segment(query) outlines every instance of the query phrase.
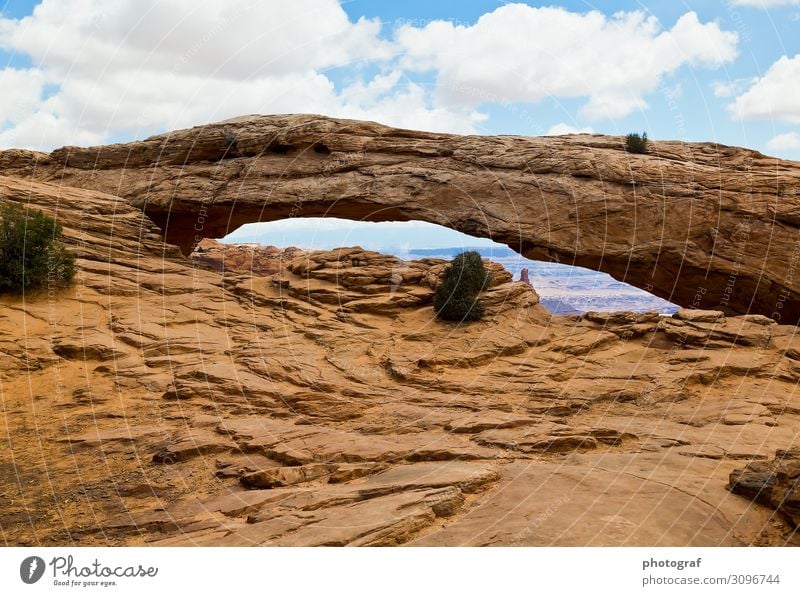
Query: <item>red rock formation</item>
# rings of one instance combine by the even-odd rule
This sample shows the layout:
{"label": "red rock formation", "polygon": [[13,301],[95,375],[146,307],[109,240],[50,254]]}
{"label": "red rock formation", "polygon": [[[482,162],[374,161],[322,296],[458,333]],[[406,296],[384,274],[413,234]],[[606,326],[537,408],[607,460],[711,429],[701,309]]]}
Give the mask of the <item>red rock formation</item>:
{"label": "red rock formation", "polygon": [[250,116],[158,136],[139,142],[90,148],[65,147],[48,155],[17,151],[0,153],[0,172],[117,194],[143,209],[160,226],[168,242],[180,245],[186,255],[203,237],[221,237],[245,223],[299,216],[329,216],[369,220],[424,220],[501,241],[529,258],[562,262],[596,269],[685,307],[719,309],[729,313],[760,313],[794,325],[800,318],[800,275],[795,274],[800,226],[800,164],[768,157],[755,151],[709,143],[650,141],[647,155],[627,154],[622,136],[574,135],[560,137],[462,136],[395,129],[374,123],[305,115]]}
{"label": "red rock formation", "polygon": [[[103,193],[0,176],[1,200],[25,203],[59,218],[79,269],[74,286],[59,292],[0,297],[0,374],[3,414],[0,418],[0,471],[3,475],[0,523],[6,545],[398,545],[574,545],[701,546],[792,543],[798,534],[771,510],[724,491],[733,468],[797,446],[800,340],[797,329],[757,316],[686,310],[666,318],[654,313],[588,313],[581,317],[549,317],[533,288],[493,269],[492,286],[480,296],[487,313],[481,322],[461,324],[436,320],[430,300],[445,262],[431,259],[409,262],[355,248],[300,254],[273,276],[225,275],[193,265],[173,247],[165,246],[152,222],[124,199]],[[798,500],[773,492],[769,504],[792,514]],[[746,489],[771,469],[761,469],[735,483]]]}
{"label": "red rock formation", "polygon": [[264,246],[257,244],[224,244],[212,239],[203,239],[195,248],[189,257],[192,261],[220,272],[248,273],[260,276],[272,275],[278,273],[285,264],[305,252],[301,249],[293,247],[282,249],[272,246]]}
{"label": "red rock formation", "polygon": [[531,283],[529,279],[529,271],[527,267],[521,269],[520,274],[520,281],[530,284]]}

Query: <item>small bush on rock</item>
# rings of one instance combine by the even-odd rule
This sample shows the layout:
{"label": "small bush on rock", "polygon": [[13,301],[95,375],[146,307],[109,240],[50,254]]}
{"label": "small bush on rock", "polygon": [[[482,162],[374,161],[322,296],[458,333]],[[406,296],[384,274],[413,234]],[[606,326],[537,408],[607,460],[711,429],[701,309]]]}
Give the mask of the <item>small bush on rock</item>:
{"label": "small bush on rock", "polygon": [[628,153],[643,154],[647,152],[647,133],[643,132],[640,136],[638,133],[629,133],[626,137],[626,149]]}
{"label": "small bush on rock", "polygon": [[36,210],[26,208],[16,203],[9,202],[0,204],[0,293],[20,293],[45,287],[64,287],[70,285],[75,273],[74,258],[66,251],[61,241],[62,226],[52,218]]}
{"label": "small bush on rock", "polygon": [[437,317],[451,321],[471,321],[480,320],[484,313],[483,307],[477,299],[478,294],[486,288],[490,280],[490,276],[485,267],[479,253],[475,251],[469,251],[457,255],[453,260],[450,266],[445,272],[442,280],[436,291],[434,298],[434,306]]}

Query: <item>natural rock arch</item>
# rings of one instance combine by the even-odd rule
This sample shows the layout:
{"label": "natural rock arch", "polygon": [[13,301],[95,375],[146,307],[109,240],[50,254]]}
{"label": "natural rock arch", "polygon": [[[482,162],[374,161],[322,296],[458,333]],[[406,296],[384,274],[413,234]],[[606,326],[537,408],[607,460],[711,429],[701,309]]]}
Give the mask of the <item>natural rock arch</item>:
{"label": "natural rock arch", "polygon": [[90,148],[64,147],[48,155],[17,151],[0,154],[0,171],[99,190],[124,197],[144,210],[162,230],[168,242],[179,245],[185,254],[203,237],[220,237],[245,223],[299,216],[332,216],[373,221],[417,219],[500,241],[530,258],[590,267],[689,308],[718,308],[731,313],[760,313],[794,325],[800,316],[800,276],[795,275],[800,249],[800,163],[767,157],[755,151],[710,143],[650,142],[648,155],[627,154],[621,137],[578,135],[557,137],[463,136],[396,129],[374,123],[306,115],[244,117],[158,136],[139,142]]}

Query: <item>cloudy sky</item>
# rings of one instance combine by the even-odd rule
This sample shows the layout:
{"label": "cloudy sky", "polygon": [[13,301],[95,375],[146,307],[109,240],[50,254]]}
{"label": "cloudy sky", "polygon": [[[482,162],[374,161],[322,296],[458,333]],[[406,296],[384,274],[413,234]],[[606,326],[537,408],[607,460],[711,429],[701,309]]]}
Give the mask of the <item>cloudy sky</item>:
{"label": "cloudy sky", "polygon": [[570,1],[507,3],[490,0],[407,0],[400,2],[373,0],[89,0],[0,1],[0,147],[54,148],[66,144],[92,144],[122,141],[248,113],[307,112],[366,119],[417,129],[486,134],[508,133],[533,135],[588,131],[616,134],[645,129],[652,138],[707,140],[756,148],[770,154],[800,160],[800,0]]}

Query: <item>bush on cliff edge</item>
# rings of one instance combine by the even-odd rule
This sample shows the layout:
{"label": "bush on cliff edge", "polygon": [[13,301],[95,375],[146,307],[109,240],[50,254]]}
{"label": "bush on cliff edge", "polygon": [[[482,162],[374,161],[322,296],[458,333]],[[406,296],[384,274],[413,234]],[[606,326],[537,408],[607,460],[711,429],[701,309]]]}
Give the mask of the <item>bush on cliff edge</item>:
{"label": "bush on cliff edge", "polygon": [[21,293],[46,287],[64,287],[70,285],[75,273],[74,258],[67,253],[61,241],[62,226],[53,219],[39,211],[24,207],[14,202],[0,203],[0,293]]}
{"label": "bush on cliff edge", "polygon": [[626,151],[630,153],[639,154],[645,154],[647,151],[647,146],[648,140],[646,131],[640,135],[637,133],[629,133],[626,137]]}
{"label": "bush on cliff edge", "polygon": [[490,278],[479,253],[475,251],[469,251],[457,255],[453,260],[450,266],[445,272],[442,280],[435,293],[434,300],[434,306],[437,317],[451,321],[471,321],[480,320],[484,314],[483,307],[477,299],[478,294],[488,286]]}

